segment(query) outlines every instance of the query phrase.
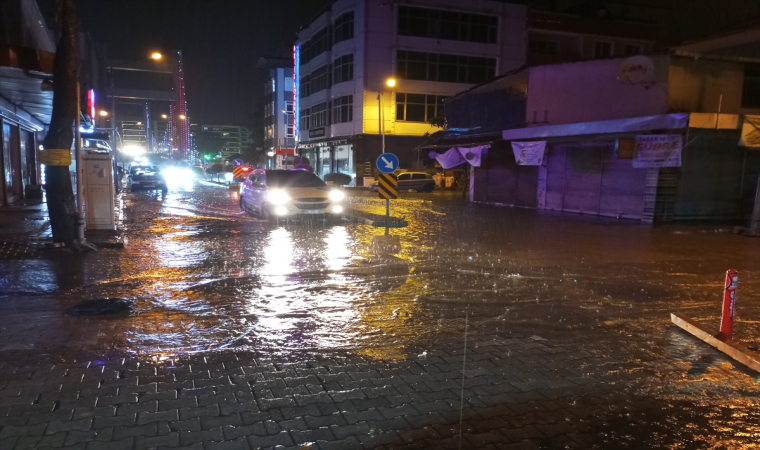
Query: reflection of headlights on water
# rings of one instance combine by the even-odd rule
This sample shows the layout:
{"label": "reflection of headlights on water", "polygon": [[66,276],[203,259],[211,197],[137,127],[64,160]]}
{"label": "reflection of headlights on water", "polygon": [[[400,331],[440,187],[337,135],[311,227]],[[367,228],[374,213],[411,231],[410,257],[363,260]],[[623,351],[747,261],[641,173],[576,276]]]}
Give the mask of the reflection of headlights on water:
{"label": "reflection of headlights on water", "polygon": [[329,198],[333,201],[340,201],[344,199],[346,195],[342,192],[337,190],[331,190],[329,194]]}
{"label": "reflection of headlights on water", "polygon": [[227,172],[224,177],[226,181],[231,182],[233,179],[233,174],[231,172]]}
{"label": "reflection of headlights on water", "polygon": [[285,203],[291,199],[284,191],[280,190],[272,190],[267,193],[267,200],[275,205],[281,205]]}
{"label": "reflection of headlights on water", "polygon": [[288,209],[286,207],[282,206],[279,206],[275,209],[275,213],[278,215],[285,215],[288,213]]}
{"label": "reflection of headlights on water", "polygon": [[335,205],[337,206],[333,206],[332,211],[334,213],[338,214],[343,212],[343,207],[341,206]]}

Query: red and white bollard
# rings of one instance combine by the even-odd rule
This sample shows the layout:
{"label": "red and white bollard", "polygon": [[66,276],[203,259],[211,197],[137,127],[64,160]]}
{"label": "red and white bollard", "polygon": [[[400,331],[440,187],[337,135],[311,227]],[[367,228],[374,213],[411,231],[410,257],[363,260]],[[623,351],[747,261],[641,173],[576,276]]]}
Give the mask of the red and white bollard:
{"label": "red and white bollard", "polygon": [[733,324],[735,317],[735,310],[736,294],[738,282],[738,272],[733,269],[727,270],[724,291],[722,313],[720,328],[720,332],[716,337],[722,340],[733,340]]}

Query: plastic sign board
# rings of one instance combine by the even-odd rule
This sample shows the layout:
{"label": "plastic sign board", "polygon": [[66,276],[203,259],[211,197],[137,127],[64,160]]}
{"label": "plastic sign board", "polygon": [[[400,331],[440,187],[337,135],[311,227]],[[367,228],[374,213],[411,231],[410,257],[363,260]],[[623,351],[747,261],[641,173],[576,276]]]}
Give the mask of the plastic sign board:
{"label": "plastic sign board", "polygon": [[50,166],[67,166],[71,165],[72,161],[71,155],[71,151],[67,149],[46,149],[40,152],[40,163]]}
{"label": "plastic sign board", "polygon": [[241,159],[237,158],[232,161],[234,167],[240,167],[243,165],[243,161]]}
{"label": "plastic sign board", "polygon": [[387,174],[393,173],[399,166],[399,161],[397,157],[393,154],[389,153],[384,153],[379,156],[376,162],[376,166],[380,172]]}
{"label": "plastic sign board", "polygon": [[397,189],[398,183],[396,176],[392,174],[384,173],[379,175],[378,180],[378,193],[380,198],[385,199],[398,199]]}

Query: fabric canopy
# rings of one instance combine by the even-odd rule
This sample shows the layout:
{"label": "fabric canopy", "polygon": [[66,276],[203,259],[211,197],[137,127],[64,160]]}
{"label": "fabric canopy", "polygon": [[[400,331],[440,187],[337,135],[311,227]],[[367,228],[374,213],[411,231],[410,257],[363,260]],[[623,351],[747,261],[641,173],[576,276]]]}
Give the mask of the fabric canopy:
{"label": "fabric canopy", "polygon": [[430,152],[429,156],[437,160],[443,169],[449,169],[467,162],[474,167],[480,167],[481,163],[483,150],[490,148],[492,146],[490,145],[484,145],[472,147],[453,147],[443,154],[439,154],[435,152]]}

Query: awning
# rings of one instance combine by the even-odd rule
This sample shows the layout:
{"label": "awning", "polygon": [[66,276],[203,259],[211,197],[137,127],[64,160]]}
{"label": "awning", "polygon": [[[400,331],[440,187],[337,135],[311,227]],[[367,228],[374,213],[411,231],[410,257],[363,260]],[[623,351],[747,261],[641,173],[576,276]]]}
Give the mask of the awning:
{"label": "awning", "polygon": [[504,130],[501,137],[505,140],[541,139],[545,138],[602,134],[674,129],[684,129],[689,127],[689,113],[684,113],[640,117],[612,120],[555,125],[513,129]]}
{"label": "awning", "polygon": [[492,144],[496,141],[501,140],[501,136],[497,134],[488,134],[490,135],[472,136],[462,136],[454,138],[443,138],[435,139],[428,143],[420,146],[417,148],[423,150],[444,149],[448,149],[454,147],[469,147],[488,144]]}

